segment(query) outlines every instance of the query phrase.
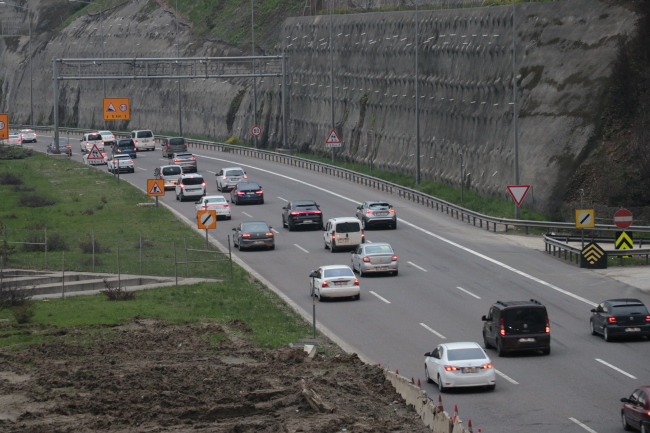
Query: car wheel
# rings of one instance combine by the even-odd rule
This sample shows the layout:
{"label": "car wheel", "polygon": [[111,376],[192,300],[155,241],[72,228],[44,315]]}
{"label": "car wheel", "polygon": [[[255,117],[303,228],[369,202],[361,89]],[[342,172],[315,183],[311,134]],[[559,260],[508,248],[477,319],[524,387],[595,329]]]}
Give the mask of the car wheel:
{"label": "car wheel", "polygon": [[330,245],[330,249],[331,253],[334,253],[335,251],[335,242],[333,241]]}
{"label": "car wheel", "polygon": [[394,271],[393,272],[393,276],[398,276],[398,270]]}
{"label": "car wheel", "polygon": [[324,242],[324,248],[327,249],[329,248],[326,242]]}
{"label": "car wheel", "polygon": [[241,243],[237,243],[239,244],[237,246],[239,251],[242,251],[242,247]]}
{"label": "car wheel", "polygon": [[488,384],[487,389],[491,391],[495,390],[496,386],[495,384],[493,385],[489,385]]}
{"label": "car wheel", "polygon": [[425,376],[427,383],[434,383],[434,382],[431,378],[428,371],[428,368],[425,363]]}
{"label": "car wheel", "polygon": [[[397,227],[397,222],[395,221],[392,225],[392,230],[395,230]],[[494,389],[493,387],[492,389]]]}
{"label": "car wheel", "polygon": [[366,223],[365,219],[362,218],[361,223],[362,229],[365,230],[366,228]]}
{"label": "car wheel", "polygon": [[287,225],[283,217],[282,222],[282,226],[283,228],[287,228]]}
{"label": "car wheel", "polygon": [[365,277],[366,275],[367,274],[363,272],[361,265],[359,267],[359,277]]}
{"label": "car wheel", "polygon": [[597,335],[593,321],[594,320],[590,320],[590,329],[591,335]]}
{"label": "car wheel", "polygon": [[437,376],[438,388],[441,393],[446,391],[445,390],[445,389],[441,379],[440,375]]}
{"label": "car wheel", "polygon": [[177,193],[176,196],[176,200],[179,201],[179,197]]}
{"label": "car wheel", "polygon": [[317,293],[316,295],[318,299],[319,302],[324,302],[324,298],[321,294],[320,289],[317,289]]}
{"label": "car wheel", "polygon": [[505,355],[505,353],[502,347],[502,341],[501,343],[498,339],[495,346],[498,357],[504,357]]}
{"label": "car wheel", "polygon": [[605,326],[603,329],[603,336],[605,341],[607,342],[611,342],[612,340],[611,336],[609,335],[608,328]]}
{"label": "car wheel", "polygon": [[484,348],[487,349],[493,348],[491,347],[493,346],[489,344],[486,337],[484,333],[483,334]]}
{"label": "car wheel", "polygon": [[289,231],[290,231],[290,232],[294,230],[293,223],[292,225],[291,220],[288,220],[287,226]]}
{"label": "car wheel", "polygon": [[269,247],[269,250],[274,250],[275,249],[275,245],[273,245]]}
{"label": "car wheel", "polygon": [[623,430],[628,431],[632,430],[628,423],[626,417],[624,413],[622,413],[621,416],[621,421],[623,429]]}
{"label": "car wheel", "polygon": [[542,352],[543,355],[550,355],[551,351],[551,350],[550,346],[549,348],[543,349]]}
{"label": "car wheel", "polygon": [[360,293],[354,296],[353,297],[354,300],[360,300]]}

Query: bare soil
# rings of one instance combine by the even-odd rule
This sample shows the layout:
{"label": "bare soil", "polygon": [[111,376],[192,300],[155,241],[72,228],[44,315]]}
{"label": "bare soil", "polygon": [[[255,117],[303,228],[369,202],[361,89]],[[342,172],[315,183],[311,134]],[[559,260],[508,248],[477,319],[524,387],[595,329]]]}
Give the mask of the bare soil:
{"label": "bare soil", "polygon": [[[0,350],[0,432],[84,432],[97,431],[132,432],[291,432],[428,432],[415,412],[407,406],[385,378],[381,368],[362,363],[356,355],[336,354],[330,343],[327,356],[320,353],[310,360],[303,350],[284,347],[272,350],[259,349],[243,336],[251,332],[244,322],[234,320],[227,327],[211,324],[173,325],[163,321],[134,319],[119,326],[92,326],[42,331],[53,339],[36,343],[17,351],[10,346]],[[308,395],[320,397],[324,406],[332,408],[332,412],[314,410],[304,397],[301,379],[309,390]],[[209,341],[213,337],[223,338],[217,345]],[[5,325],[0,333],[11,331],[11,325]]]}

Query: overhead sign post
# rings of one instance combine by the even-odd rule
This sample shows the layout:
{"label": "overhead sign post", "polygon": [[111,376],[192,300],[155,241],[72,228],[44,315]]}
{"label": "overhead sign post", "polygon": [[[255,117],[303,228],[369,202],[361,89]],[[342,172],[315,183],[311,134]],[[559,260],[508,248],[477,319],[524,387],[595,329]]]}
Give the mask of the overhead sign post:
{"label": "overhead sign post", "polygon": [[158,208],[158,197],[165,195],[164,183],[164,179],[147,179],[147,188],[148,196],[156,196],[156,208]]}
{"label": "overhead sign post", "polygon": [[509,185],[507,187],[511,195],[517,206],[520,206],[525,196],[530,188],[530,185]]}
{"label": "overhead sign post", "polygon": [[217,216],[215,210],[197,210],[197,223],[198,229],[205,229],[206,237],[206,250],[208,250],[209,243],[208,242],[208,229],[217,229]]}
{"label": "overhead sign post", "polygon": [[580,209],[575,211],[576,219],[576,228],[581,228],[582,245],[583,250],[584,248],[584,228],[594,228],[595,226],[594,209]]}
{"label": "overhead sign post", "polygon": [[616,226],[622,229],[625,229],[632,225],[633,219],[632,214],[629,210],[625,209],[620,209],[615,213],[614,218],[614,222]]}
{"label": "overhead sign post", "polygon": [[9,129],[8,113],[0,113],[0,139],[5,140],[3,139],[8,139]]}
{"label": "overhead sign post", "polygon": [[130,120],[130,98],[126,97],[119,98],[103,98],[103,120]]}

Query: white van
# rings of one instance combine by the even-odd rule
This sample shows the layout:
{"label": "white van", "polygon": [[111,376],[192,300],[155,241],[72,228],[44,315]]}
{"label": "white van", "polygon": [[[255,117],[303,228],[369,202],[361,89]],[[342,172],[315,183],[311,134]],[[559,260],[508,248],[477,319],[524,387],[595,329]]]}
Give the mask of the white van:
{"label": "white van", "polygon": [[343,248],[352,248],[356,247],[360,244],[365,242],[365,235],[359,220],[353,217],[330,218],[324,228],[324,243],[325,249],[329,248],[331,252]]}
{"label": "white van", "polygon": [[138,130],[130,133],[129,137],[134,141],[135,145],[137,151],[144,150],[155,150],[155,139],[153,134],[151,130]]}

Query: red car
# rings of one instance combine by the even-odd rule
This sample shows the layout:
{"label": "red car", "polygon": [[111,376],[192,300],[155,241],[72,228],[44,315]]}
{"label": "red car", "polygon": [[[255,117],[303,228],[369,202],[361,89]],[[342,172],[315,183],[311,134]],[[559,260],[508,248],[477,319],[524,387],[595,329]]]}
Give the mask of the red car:
{"label": "red car", "polygon": [[621,400],[624,404],[621,410],[621,418],[623,429],[627,431],[634,429],[641,431],[643,433],[650,433],[650,386],[642,386],[634,391],[629,398],[622,398]]}

